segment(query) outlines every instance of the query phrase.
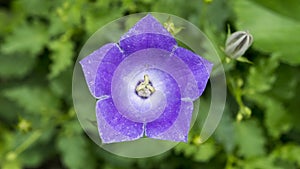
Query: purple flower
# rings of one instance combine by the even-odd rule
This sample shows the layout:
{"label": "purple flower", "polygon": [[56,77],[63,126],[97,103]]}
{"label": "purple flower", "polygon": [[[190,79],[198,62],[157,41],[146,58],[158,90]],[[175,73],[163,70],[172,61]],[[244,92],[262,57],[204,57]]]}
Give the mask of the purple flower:
{"label": "purple flower", "polygon": [[103,143],[110,143],[135,140],[145,136],[150,138],[174,141],[187,141],[187,136],[189,131],[193,108],[193,101],[200,97],[206,86],[213,65],[208,61],[192,52],[184,48],[177,46],[177,42],[172,36],[152,15],[148,14],[138,22],[124,35],[120,39],[119,43],[110,43],[103,46],[91,54],[80,61],[88,87],[92,95],[97,99],[96,108],[96,114],[99,133]]}

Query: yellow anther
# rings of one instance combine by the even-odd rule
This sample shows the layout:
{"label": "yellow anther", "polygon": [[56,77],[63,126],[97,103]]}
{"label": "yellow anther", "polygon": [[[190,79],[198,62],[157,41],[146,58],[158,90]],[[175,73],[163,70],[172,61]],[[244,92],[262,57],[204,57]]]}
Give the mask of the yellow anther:
{"label": "yellow anther", "polygon": [[155,92],[155,88],[149,84],[149,85],[146,86],[146,88],[150,90],[151,93],[154,93]]}
{"label": "yellow anther", "polygon": [[147,85],[148,85],[150,81],[149,82],[149,77],[146,73],[146,75],[144,75],[144,84]]}
{"label": "yellow anther", "polygon": [[142,84],[139,84],[136,88],[136,90],[137,92],[147,87],[145,86],[147,85],[145,85],[141,83]]}

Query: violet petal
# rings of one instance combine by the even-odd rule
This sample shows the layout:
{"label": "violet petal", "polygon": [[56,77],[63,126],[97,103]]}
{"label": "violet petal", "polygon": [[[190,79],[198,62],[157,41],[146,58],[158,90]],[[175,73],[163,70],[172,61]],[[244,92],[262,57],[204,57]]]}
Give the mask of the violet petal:
{"label": "violet petal", "polygon": [[160,129],[165,127],[165,123],[168,123],[168,120],[163,118],[159,119],[156,121],[149,123],[146,124],[145,131],[145,135],[146,135],[151,138],[159,139],[164,140],[168,140],[178,142],[182,141],[183,142],[187,142],[187,138],[190,126],[191,119],[192,117],[193,107],[193,103],[190,101],[181,101],[181,105],[178,117],[177,118],[174,123],[173,122],[171,127],[164,131]]}
{"label": "violet petal", "polygon": [[96,113],[99,133],[102,140],[102,143],[109,143],[135,140],[142,137],[144,132],[144,127],[143,123],[139,123],[131,121],[125,118],[117,111],[111,98],[107,98],[109,99],[98,100],[96,104]]}
{"label": "violet petal", "polygon": [[106,54],[114,45],[113,43],[108,43],[110,44],[107,44],[98,49],[80,61],[78,62],[81,64],[86,81],[89,89],[92,95],[95,97],[95,81],[98,67],[101,61]]}
{"label": "violet petal", "polygon": [[166,50],[171,52],[174,47],[177,43],[176,41],[168,31],[163,27],[161,23],[156,20],[152,15],[149,14],[143,18],[138,22],[125,34],[121,37],[120,42],[120,47],[124,50],[126,55],[128,55],[134,52],[142,49],[151,48],[158,48]]}
{"label": "violet petal", "polygon": [[113,74],[115,70],[121,62],[123,59],[123,55],[121,50],[117,44],[114,44],[114,45],[106,54],[103,58],[98,68],[97,73],[95,80],[95,96],[99,98],[99,97],[112,94],[111,93],[111,82]]}
{"label": "violet petal", "polygon": [[170,75],[160,71],[159,72],[155,71],[154,74],[159,74],[160,80],[162,82],[163,88],[164,93],[168,103],[164,111],[159,118],[146,124],[145,133],[146,136],[150,137],[150,138],[162,133],[169,129],[174,123],[177,118],[178,118],[181,104],[181,101],[180,90],[176,81]]}
{"label": "violet petal", "polygon": [[193,73],[198,86],[199,92],[199,96],[201,96],[205,88],[208,81],[213,64],[205,59],[192,52],[191,51],[181,47],[177,47],[174,53],[177,56],[188,65],[188,66],[191,70]]}
{"label": "violet petal", "polygon": [[148,14],[137,22],[128,32],[123,35],[120,39],[121,40],[125,39],[131,36],[147,33],[151,33],[164,35],[167,36],[172,37],[172,35],[163,27],[161,23],[150,14]]}
{"label": "violet petal", "polygon": [[143,34],[135,35],[127,38],[120,41],[120,46],[124,51],[125,54],[128,55],[140,50],[150,48],[158,48],[166,50],[171,52],[173,49],[177,42],[176,41],[173,37],[157,34],[149,33],[145,33]]}

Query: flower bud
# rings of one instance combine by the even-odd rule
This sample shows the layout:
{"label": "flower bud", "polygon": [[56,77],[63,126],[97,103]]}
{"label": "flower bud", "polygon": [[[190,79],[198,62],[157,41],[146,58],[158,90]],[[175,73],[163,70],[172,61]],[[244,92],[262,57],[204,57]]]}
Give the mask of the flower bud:
{"label": "flower bud", "polygon": [[225,48],[225,53],[230,57],[235,59],[243,55],[245,52],[251,45],[253,41],[253,38],[251,34],[247,31],[237,31],[229,36],[226,41]]}

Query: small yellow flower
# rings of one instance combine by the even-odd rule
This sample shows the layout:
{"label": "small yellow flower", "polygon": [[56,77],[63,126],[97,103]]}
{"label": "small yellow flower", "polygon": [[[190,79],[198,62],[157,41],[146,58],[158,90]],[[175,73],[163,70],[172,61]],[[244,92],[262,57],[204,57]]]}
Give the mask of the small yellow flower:
{"label": "small yellow flower", "polygon": [[198,145],[202,144],[202,140],[200,136],[200,135],[196,136],[195,136],[192,141],[194,143],[192,144]]}
{"label": "small yellow flower", "polygon": [[18,127],[20,131],[27,132],[31,129],[31,123],[28,121],[22,118],[22,120],[21,118],[18,124]]}
{"label": "small yellow flower", "polygon": [[185,28],[183,27],[175,27],[175,26],[170,16],[164,24],[165,29],[173,35],[173,36],[177,34],[183,29]]}

